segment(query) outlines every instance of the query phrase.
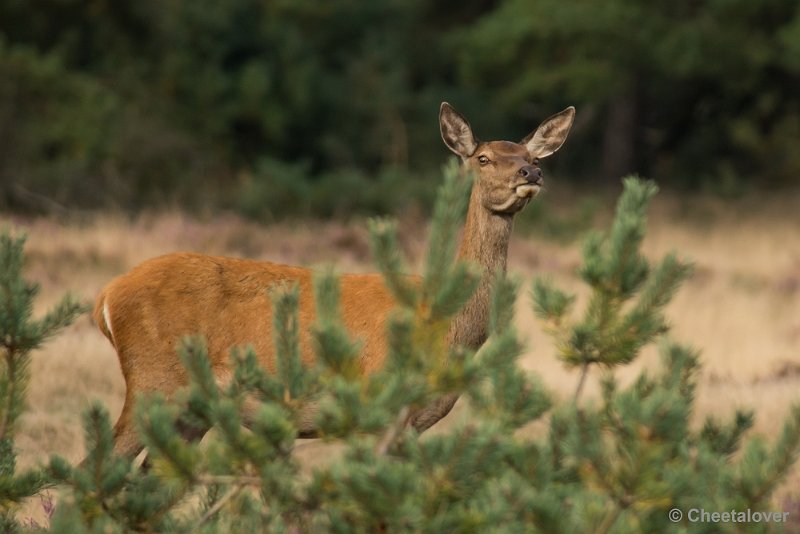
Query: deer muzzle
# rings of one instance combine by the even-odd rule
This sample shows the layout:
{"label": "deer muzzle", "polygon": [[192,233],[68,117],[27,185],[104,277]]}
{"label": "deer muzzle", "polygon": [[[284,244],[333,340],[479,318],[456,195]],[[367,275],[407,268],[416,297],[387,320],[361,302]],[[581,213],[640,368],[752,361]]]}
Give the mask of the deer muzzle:
{"label": "deer muzzle", "polygon": [[537,195],[543,184],[543,173],[540,169],[531,165],[525,165],[518,170],[517,177],[521,179],[519,183],[515,187],[515,193],[520,198],[531,198]]}

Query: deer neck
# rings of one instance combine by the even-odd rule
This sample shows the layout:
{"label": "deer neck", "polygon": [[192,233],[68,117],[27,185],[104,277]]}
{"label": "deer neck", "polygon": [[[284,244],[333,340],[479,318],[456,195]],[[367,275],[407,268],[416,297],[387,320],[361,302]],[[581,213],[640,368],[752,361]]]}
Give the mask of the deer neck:
{"label": "deer neck", "polygon": [[[482,270],[481,280],[476,291],[464,307],[454,318],[449,331],[448,339],[450,345],[459,345],[477,349],[486,341],[488,324],[492,280],[498,271],[505,272],[506,268],[508,248],[513,222],[513,216],[493,213],[483,207],[479,194],[473,189],[458,255],[459,259],[468,261],[479,266]],[[414,416],[411,423],[418,433],[424,431],[448,414],[458,399],[458,394],[448,394],[437,399]]]}
{"label": "deer neck", "polygon": [[459,259],[468,261],[480,267],[482,271],[481,279],[476,291],[464,307],[454,319],[449,333],[450,343],[477,349],[485,342],[487,335],[492,282],[497,272],[506,272],[509,241],[513,225],[513,216],[491,212],[483,206],[478,192],[473,189],[458,255]]}

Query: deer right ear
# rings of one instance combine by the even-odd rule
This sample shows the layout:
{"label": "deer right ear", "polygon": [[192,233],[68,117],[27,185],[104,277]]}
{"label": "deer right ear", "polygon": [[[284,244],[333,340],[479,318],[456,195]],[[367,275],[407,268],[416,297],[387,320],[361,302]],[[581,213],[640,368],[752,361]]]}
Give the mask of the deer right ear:
{"label": "deer right ear", "polygon": [[447,102],[442,102],[439,117],[441,136],[447,147],[455,153],[463,158],[468,158],[474,153],[478,145],[473,135],[472,130],[467,120],[460,114]]}
{"label": "deer right ear", "polygon": [[544,158],[556,152],[562,145],[566,139],[575,117],[575,108],[571,106],[564,110],[548,118],[533,132],[526,137],[521,143],[525,145],[532,158]]}

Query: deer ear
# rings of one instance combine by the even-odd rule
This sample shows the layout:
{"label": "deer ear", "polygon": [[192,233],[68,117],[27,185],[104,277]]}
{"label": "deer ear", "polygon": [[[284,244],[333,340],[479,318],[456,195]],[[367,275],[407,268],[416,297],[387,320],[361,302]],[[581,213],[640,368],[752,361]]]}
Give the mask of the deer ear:
{"label": "deer ear", "polygon": [[478,145],[473,135],[472,130],[467,120],[460,114],[447,102],[442,102],[439,117],[441,137],[448,148],[458,155],[464,158],[470,157],[475,151]]}
{"label": "deer ear", "polygon": [[541,123],[539,127],[522,141],[521,144],[525,145],[531,157],[538,158],[544,158],[556,152],[562,145],[566,139],[573,122],[575,115],[575,108],[571,106],[564,110],[550,117]]}

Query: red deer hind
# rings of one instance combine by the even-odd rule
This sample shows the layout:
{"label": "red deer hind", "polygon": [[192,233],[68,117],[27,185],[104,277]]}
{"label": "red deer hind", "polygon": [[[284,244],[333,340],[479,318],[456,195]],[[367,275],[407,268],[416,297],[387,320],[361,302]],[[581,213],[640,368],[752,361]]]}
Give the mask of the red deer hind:
{"label": "red deer hind", "polygon": [[[215,376],[221,384],[230,378],[230,347],[252,345],[263,366],[275,372],[271,303],[266,289],[279,282],[296,282],[300,289],[299,313],[302,359],[308,365],[315,361],[308,329],[315,320],[311,269],[266,262],[188,253],[175,253],[148,260],[110,282],[98,295],[93,318],[116,350],[127,389],[123,408],[114,429],[114,451],[132,458],[144,449],[134,429],[133,406],[136,394],[158,392],[170,397],[189,380],[175,348],[181,337],[199,333],[207,339],[208,353]],[[567,136],[576,112],[572,106],[545,120],[538,128],[519,143],[504,141],[478,142],[467,120],[447,103],[442,103],[439,117],[442,140],[475,175],[458,257],[483,267],[483,276],[476,292],[452,322],[447,342],[478,348],[486,341],[490,283],[496,271],[505,271],[513,218],[538,194],[544,181],[538,161],[558,151]],[[349,274],[340,277],[341,309],[344,323],[353,337],[361,339],[360,370],[365,375],[383,368],[386,350],[385,329],[388,313],[396,305],[380,274]],[[457,399],[446,397],[416,414],[410,423],[421,433],[447,414]],[[304,437],[314,436],[313,406],[303,417],[299,434]],[[203,432],[193,429],[183,431],[186,439],[198,439]]]}

